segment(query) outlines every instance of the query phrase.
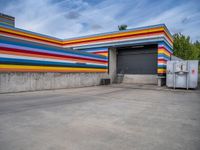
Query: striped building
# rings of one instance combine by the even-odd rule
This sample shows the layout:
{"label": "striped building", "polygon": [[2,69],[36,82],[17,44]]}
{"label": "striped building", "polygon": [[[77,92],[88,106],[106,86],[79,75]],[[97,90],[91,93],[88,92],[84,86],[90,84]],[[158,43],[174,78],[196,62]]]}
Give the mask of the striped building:
{"label": "striped building", "polygon": [[14,27],[14,18],[0,13],[0,72],[75,72],[82,73],[87,72],[100,73],[104,73],[114,81],[118,74],[122,74],[126,77],[128,83],[134,81],[134,76],[139,82],[139,80],[152,81],[152,76],[155,83],[158,80],[165,80],[166,70],[166,62],[171,59],[173,43],[172,37],[167,27],[163,24],[156,25],[131,29],[122,31],[118,31],[75,38],[63,39],[56,38],[33,32],[28,31]]}
{"label": "striped building", "polygon": [[11,16],[4,14],[0,13],[0,25],[9,26],[14,27],[15,25],[15,18]]}

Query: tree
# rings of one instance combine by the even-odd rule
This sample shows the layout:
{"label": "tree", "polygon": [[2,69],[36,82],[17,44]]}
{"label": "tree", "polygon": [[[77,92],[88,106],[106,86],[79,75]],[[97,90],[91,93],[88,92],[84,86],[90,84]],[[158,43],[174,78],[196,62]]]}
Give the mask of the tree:
{"label": "tree", "polygon": [[198,60],[200,60],[200,42],[197,40],[194,44],[198,50]]}
{"label": "tree", "polygon": [[173,35],[174,41],[173,47],[174,51],[174,55],[181,58],[186,60],[190,60],[195,59],[200,60],[200,42],[198,41],[197,41],[194,43],[192,43],[189,36],[186,36],[180,33],[177,33]]}
{"label": "tree", "polygon": [[121,30],[126,30],[128,26],[125,24],[121,24],[123,25],[119,25],[118,28],[121,32]]}

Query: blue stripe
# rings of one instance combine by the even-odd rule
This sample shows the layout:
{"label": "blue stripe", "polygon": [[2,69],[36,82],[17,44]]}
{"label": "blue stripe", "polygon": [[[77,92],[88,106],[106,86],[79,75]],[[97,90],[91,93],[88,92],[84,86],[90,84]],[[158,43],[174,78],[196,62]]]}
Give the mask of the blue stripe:
{"label": "blue stripe", "polygon": [[162,68],[166,68],[166,65],[159,65],[158,63],[158,67]]}
{"label": "blue stripe", "polygon": [[173,50],[170,46],[169,48],[169,45],[165,43],[167,42],[162,42],[164,41],[160,42],[159,41],[159,45],[164,45],[164,46],[169,52],[173,54]]}
{"label": "blue stripe", "polygon": [[107,68],[107,66],[97,65],[88,64],[80,63],[75,63],[77,64],[72,63],[56,62],[45,61],[31,60],[23,59],[7,58],[0,58],[0,63],[18,64],[24,64],[35,65],[39,65],[44,66],[42,65],[54,66],[58,66],[73,67],[79,67],[94,68]]}
{"label": "blue stripe", "polygon": [[170,57],[167,56],[163,54],[158,54],[158,59],[162,58],[162,57],[166,60],[170,60]]}

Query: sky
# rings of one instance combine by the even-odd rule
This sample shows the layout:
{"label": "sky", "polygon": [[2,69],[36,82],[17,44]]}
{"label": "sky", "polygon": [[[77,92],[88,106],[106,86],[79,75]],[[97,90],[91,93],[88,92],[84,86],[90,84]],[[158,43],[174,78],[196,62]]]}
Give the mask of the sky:
{"label": "sky", "polygon": [[124,24],[128,24],[128,29],[138,27],[165,23],[172,34],[177,33],[181,33],[190,36],[192,41],[200,40],[200,0],[0,0],[0,12],[13,16],[16,20],[16,27],[19,28],[64,39],[106,32],[118,31],[118,25]]}

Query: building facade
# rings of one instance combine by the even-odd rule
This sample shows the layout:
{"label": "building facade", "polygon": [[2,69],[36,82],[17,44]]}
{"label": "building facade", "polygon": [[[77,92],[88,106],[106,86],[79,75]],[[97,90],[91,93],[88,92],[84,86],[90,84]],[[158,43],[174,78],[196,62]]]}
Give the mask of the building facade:
{"label": "building facade", "polygon": [[[28,91],[74,87],[79,87],[96,85],[100,84],[101,78],[111,78],[112,82],[118,82],[120,77],[121,82],[130,83],[136,83],[157,84],[161,85],[165,83],[166,69],[166,64],[167,60],[170,60],[172,54],[173,40],[171,35],[166,26],[163,24],[113,32],[75,38],[67,39],[60,39],[20,29],[14,27],[14,23],[6,26],[6,19],[0,19],[0,93],[9,92]],[[4,15],[8,18],[10,16]]]}

